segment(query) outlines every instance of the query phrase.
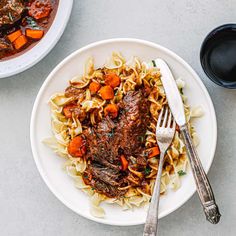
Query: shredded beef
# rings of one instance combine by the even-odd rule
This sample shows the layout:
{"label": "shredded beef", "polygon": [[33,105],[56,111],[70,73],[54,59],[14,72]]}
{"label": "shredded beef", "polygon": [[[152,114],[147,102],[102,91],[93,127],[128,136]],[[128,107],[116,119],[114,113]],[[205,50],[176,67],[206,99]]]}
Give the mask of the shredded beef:
{"label": "shredded beef", "polygon": [[134,185],[140,183],[140,181],[129,173],[121,170],[120,155],[123,154],[129,161],[129,157],[137,158],[137,164],[142,167],[146,165],[146,160],[144,156],[141,156],[145,147],[145,136],[148,119],[147,121],[148,106],[147,101],[141,90],[137,91],[129,91],[124,97],[123,101],[119,105],[121,112],[117,119],[114,121],[107,117],[98,123],[96,127],[89,128],[83,132],[86,139],[87,147],[87,152],[85,158],[90,160],[85,173],[91,176],[91,180],[85,182],[93,187],[98,191],[110,197],[118,197],[124,195],[126,191],[118,189],[130,184]]}
{"label": "shredded beef", "polygon": [[13,24],[20,19],[25,8],[22,0],[1,0],[0,3],[0,27],[4,26],[5,25],[11,25]]}

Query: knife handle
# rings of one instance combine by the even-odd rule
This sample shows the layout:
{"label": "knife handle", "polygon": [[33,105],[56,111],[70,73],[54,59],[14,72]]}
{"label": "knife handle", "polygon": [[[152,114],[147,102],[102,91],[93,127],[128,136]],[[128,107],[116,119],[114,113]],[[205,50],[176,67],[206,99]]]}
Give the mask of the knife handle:
{"label": "knife handle", "polygon": [[186,148],[190,163],[195,181],[197,187],[197,191],[202,205],[206,216],[206,219],[213,224],[217,224],[219,222],[221,215],[219,211],[218,207],[215,201],[214,195],[208,179],[206,174],[203,168],[200,160],[197,154],[196,150],[194,146],[191,138],[186,124],[182,126],[181,125],[180,129]]}

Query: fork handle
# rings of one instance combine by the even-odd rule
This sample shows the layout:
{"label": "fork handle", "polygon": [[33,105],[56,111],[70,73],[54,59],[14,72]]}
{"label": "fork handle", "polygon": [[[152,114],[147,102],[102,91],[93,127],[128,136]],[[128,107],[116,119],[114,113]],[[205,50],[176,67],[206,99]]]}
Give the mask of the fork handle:
{"label": "fork handle", "polygon": [[214,195],[211,187],[209,181],[198,156],[196,150],[194,146],[188,130],[187,125],[182,125],[180,129],[186,148],[190,163],[195,181],[197,187],[197,191],[202,205],[206,216],[206,219],[213,224],[217,224],[219,222],[221,215],[219,211],[218,207],[215,201]]}
{"label": "fork handle", "polygon": [[158,221],[158,212],[160,196],[161,179],[165,153],[161,153],[160,158],[158,170],[156,179],[152,196],[150,206],[149,204],[149,208],[146,221],[144,228],[143,236],[155,236],[157,235]]}

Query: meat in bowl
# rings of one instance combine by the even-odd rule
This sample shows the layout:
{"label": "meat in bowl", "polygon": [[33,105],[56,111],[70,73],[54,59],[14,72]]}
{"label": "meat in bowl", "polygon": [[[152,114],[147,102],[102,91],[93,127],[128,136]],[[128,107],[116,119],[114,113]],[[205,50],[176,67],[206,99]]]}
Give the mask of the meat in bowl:
{"label": "meat in bowl", "polygon": [[28,49],[32,48],[39,40],[41,40],[50,27],[55,16],[58,5],[58,0],[1,0],[0,3],[0,60],[5,60],[10,59],[23,53]]}

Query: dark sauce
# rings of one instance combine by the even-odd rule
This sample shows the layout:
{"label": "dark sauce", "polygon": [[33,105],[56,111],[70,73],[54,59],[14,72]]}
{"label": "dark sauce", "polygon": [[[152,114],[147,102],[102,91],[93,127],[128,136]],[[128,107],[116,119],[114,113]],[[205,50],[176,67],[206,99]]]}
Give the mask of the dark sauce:
{"label": "dark sauce", "polygon": [[[13,24],[11,25],[5,25],[1,27],[0,28],[0,38],[5,38],[8,34],[12,33],[17,30],[21,29],[24,35],[25,33],[26,28],[31,28],[30,24],[25,23],[27,18],[29,18],[33,20],[37,23],[38,28],[44,30],[44,37],[50,28],[56,15],[59,3],[59,0],[50,0],[50,1],[52,5],[52,9],[48,17],[43,18],[38,20],[33,19],[32,17],[28,16],[27,7],[26,8],[22,14],[21,18]],[[14,50],[7,52],[6,51],[2,57],[0,53],[0,62],[3,61],[11,59],[21,55],[27,51],[33,48],[40,40],[36,40],[28,38],[28,40],[27,44],[20,49],[18,50]],[[28,3],[33,2],[35,1],[33,0],[24,0],[26,7]]]}
{"label": "dark sauce", "polygon": [[229,24],[218,27],[214,30],[207,36],[202,45],[200,56],[202,66],[205,72],[211,80],[219,85],[229,88],[236,88],[236,24]]}

